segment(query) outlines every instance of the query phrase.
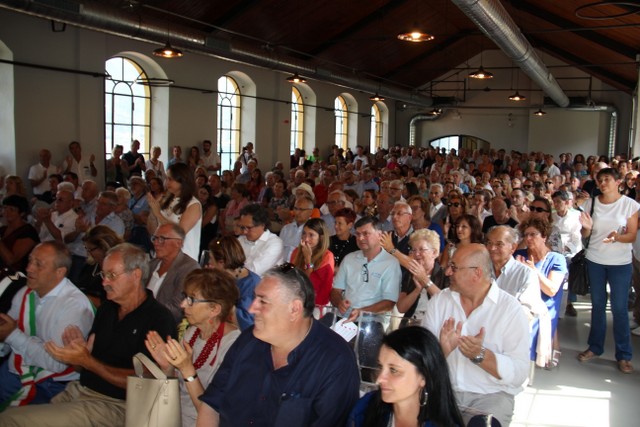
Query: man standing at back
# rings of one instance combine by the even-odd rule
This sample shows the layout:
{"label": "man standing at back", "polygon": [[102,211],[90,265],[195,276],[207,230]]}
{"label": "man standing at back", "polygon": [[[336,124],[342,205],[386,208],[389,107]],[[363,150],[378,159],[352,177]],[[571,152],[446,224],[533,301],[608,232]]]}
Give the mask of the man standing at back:
{"label": "man standing at back", "polygon": [[75,285],[65,278],[71,263],[70,253],[61,242],[52,241],[39,244],[31,253],[26,271],[27,275],[27,286],[18,291],[7,314],[0,313],[0,341],[11,348],[12,354],[0,367],[0,411],[6,406],[22,406],[31,403],[48,403],[52,397],[61,392],[69,382],[79,377],[73,368],[57,360],[46,352],[44,343],[51,340],[61,346],[64,328],[73,325],[79,329],[83,337],[87,336],[94,318],[93,308],[89,300]]}
{"label": "man standing at back", "polygon": [[221,161],[219,156],[217,152],[211,150],[212,146],[212,142],[209,140],[204,140],[202,143],[203,152],[201,157],[203,162],[203,164],[206,169],[208,174],[211,174],[221,169]]}
{"label": "man standing at back", "polygon": [[82,149],[79,142],[73,140],[69,145],[69,149],[70,153],[64,161],[61,169],[62,169],[63,174],[69,172],[74,172],[77,176],[79,182],[84,182],[85,180],[98,175],[97,170],[94,164],[95,159],[95,155],[91,154],[88,158],[82,156]]}
{"label": "man standing at back", "polygon": [[30,167],[28,178],[32,187],[33,193],[36,198],[40,199],[43,194],[50,189],[49,186],[48,179],[49,175],[58,173],[58,169],[55,165],[51,164],[51,152],[45,148],[39,151],[39,163],[36,164]]}

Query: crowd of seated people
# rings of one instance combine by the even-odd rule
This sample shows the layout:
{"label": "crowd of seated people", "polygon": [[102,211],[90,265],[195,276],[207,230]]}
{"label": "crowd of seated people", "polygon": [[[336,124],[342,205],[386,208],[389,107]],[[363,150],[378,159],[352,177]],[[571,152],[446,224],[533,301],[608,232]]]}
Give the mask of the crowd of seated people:
{"label": "crowd of seated people", "polygon": [[[354,153],[334,146],[324,158],[318,148],[308,157],[301,149],[292,155],[288,172],[280,161],[272,168],[259,162],[252,143],[246,144],[231,170],[223,170],[210,141],[191,147],[183,160],[181,146],[174,146],[165,169],[159,146],[152,148],[149,160],[140,152],[140,141],[133,141],[128,152],[116,145],[106,164],[107,184],[99,189],[94,155],[83,154],[81,144],[74,141],[59,168],[47,149],[39,152],[39,162],[29,169],[30,194],[22,178],[10,174],[4,180],[0,234],[2,278],[13,282],[18,271],[26,275],[26,291],[11,285],[0,297],[8,313],[1,313],[0,383],[13,387],[0,385],[0,425],[25,415],[6,408],[36,403],[62,403],[54,395],[77,383],[117,401],[109,414],[123,416],[123,378],[132,371],[130,359],[139,350],[153,357],[163,370],[181,377],[183,425],[195,425],[200,411],[206,419],[229,424],[227,403],[214,388],[234,385],[245,356],[226,367],[225,352],[237,356],[239,351],[264,351],[245,334],[271,345],[274,372],[296,364],[290,357],[317,327],[308,317],[332,304],[340,317],[357,322],[362,313],[392,314],[416,319],[433,334],[418,337],[441,353],[427,357],[446,358],[451,373],[439,379],[451,384],[432,395],[423,379],[434,367],[405,353],[408,343],[382,340],[380,394],[368,395],[350,415],[350,425],[367,425],[406,417],[383,386],[395,378],[387,366],[396,362],[417,369],[413,415],[422,423],[452,420],[461,425],[477,413],[491,413],[506,426],[511,420],[514,396],[522,389],[531,361],[550,370],[560,363],[559,317],[576,315],[576,296],[566,290],[569,264],[593,232],[587,255],[588,272],[596,289],[589,346],[578,358],[585,363],[603,353],[605,282],[611,283],[615,318],[626,313],[630,283],[640,293],[640,245],[636,250],[637,202],[636,179],[640,163],[620,156],[610,159],[564,153],[556,160],[551,154],[496,150],[443,149],[397,146],[368,156],[360,145]],[[28,326],[15,317],[28,302],[46,305],[72,285],[81,292],[71,298],[81,304],[62,318],[62,330],[38,326],[52,317],[49,313]],[[119,333],[134,326],[143,312],[162,310],[157,324],[140,320],[144,332],[112,358],[104,345],[96,349],[92,341],[111,342],[101,322],[119,310],[131,317],[115,316]],[[640,331],[619,320],[615,322],[616,359],[621,372],[631,373],[630,336]],[[454,393],[459,407],[434,412],[426,396]],[[266,418],[257,424],[270,425],[266,420],[285,416],[264,402],[230,402],[230,409],[253,404]],[[344,389],[343,411],[333,422],[345,423],[356,400]],[[31,366],[54,375],[34,375],[31,383],[15,379]],[[125,293],[120,275],[133,277],[138,300]],[[351,360],[331,367],[350,377]],[[20,334],[40,337],[38,346],[27,346]],[[290,310],[288,319],[272,312],[277,304]],[[85,310],[88,305],[96,310],[93,328]],[[633,319],[640,324],[640,300],[636,299]],[[304,409],[316,416],[326,402]],[[91,372],[86,375],[71,375],[74,366]],[[468,322],[475,309],[484,313]],[[37,276],[49,270],[48,282]]]}

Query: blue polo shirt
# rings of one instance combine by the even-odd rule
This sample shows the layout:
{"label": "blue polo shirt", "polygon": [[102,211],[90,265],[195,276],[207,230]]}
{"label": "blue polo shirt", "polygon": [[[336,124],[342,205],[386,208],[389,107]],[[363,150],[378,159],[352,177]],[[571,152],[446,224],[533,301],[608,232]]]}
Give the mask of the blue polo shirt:
{"label": "blue polo shirt", "polygon": [[257,427],[296,426],[331,427],[345,425],[347,417],[358,398],[360,380],[354,353],[343,339],[328,328],[314,320],[309,335],[288,355],[288,365],[276,370],[273,365],[270,345],[254,337],[252,327],[244,331],[230,348],[213,380],[199,399],[220,413],[220,427],[252,426]]}

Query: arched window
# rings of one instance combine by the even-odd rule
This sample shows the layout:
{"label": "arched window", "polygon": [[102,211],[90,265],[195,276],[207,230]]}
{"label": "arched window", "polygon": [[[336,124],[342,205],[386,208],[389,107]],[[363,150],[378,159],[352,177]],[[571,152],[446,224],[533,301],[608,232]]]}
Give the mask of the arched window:
{"label": "arched window", "polygon": [[122,57],[115,57],[106,61],[105,65],[106,71],[109,77],[105,79],[105,153],[110,154],[115,145],[123,145],[124,152],[128,152],[132,141],[137,138],[141,143],[140,152],[148,156],[150,143],[151,89],[148,85],[137,84],[138,79],[147,79],[145,71],[135,62],[130,59]]}
{"label": "arched window", "polygon": [[241,115],[241,94],[237,83],[232,77],[224,76],[218,80],[218,121],[217,125],[218,139],[218,148],[221,161],[221,166],[223,170],[232,169],[234,164],[240,153]]}
{"label": "arched window", "polygon": [[380,110],[377,104],[373,104],[371,108],[371,119],[370,142],[370,149],[372,153],[377,152],[382,147],[383,137],[383,131],[384,125],[382,115]]}
{"label": "arched window", "polygon": [[337,96],[334,103],[335,123],[335,144],[339,147],[345,150],[348,148],[348,109],[347,104],[345,100],[342,96]]}
{"label": "arched window", "polygon": [[294,153],[296,148],[304,149],[304,108],[302,95],[296,87],[292,87],[291,112],[291,131],[290,154]]}

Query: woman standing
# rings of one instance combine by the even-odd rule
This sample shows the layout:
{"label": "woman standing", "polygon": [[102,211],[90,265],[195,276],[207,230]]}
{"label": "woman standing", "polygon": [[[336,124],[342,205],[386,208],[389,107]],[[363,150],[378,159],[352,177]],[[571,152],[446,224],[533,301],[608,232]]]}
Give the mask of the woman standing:
{"label": "woman standing", "polygon": [[166,174],[163,162],[159,158],[161,154],[161,148],[157,146],[153,146],[151,150],[151,156],[149,160],[147,160],[145,165],[147,170],[151,169],[155,171],[156,177],[163,181],[165,180]]}
{"label": "woman standing", "polygon": [[195,173],[196,168],[197,168],[203,164],[203,162],[201,158],[200,157],[200,152],[198,147],[196,146],[192,146],[190,150],[189,156],[187,160],[187,163],[192,172]]}
{"label": "woman standing", "polygon": [[121,157],[123,153],[123,145],[115,145],[112,152],[112,158],[106,161],[106,182],[114,181],[119,183],[124,184],[128,175],[128,167],[123,167],[123,161]]}
{"label": "woman standing", "polygon": [[329,246],[329,231],[324,221],[319,218],[312,218],[307,221],[303,227],[300,245],[293,252],[291,256],[291,263],[305,273],[309,278],[315,290],[315,305],[323,307],[329,303],[329,298],[333,283],[334,269],[335,263],[333,254],[328,250]]}
{"label": "woman standing", "polygon": [[[187,165],[182,163],[175,163],[168,168],[166,181],[167,193],[159,203],[151,194],[146,196],[153,216],[159,225],[171,222],[179,225],[184,231],[186,235],[183,245],[183,252],[197,261],[199,256],[202,215],[202,206],[196,197],[194,176]],[[149,230],[150,235],[154,233],[156,226]]]}
{"label": "woman standing", "polygon": [[383,337],[379,355],[380,372],[376,381],[380,388],[363,396],[357,403],[350,415],[347,426],[352,427],[372,427],[405,426],[434,427],[438,426],[461,427],[465,425],[458,408],[451,384],[446,360],[436,337],[429,331],[421,327],[405,327],[397,330]]}
{"label": "woman standing", "polygon": [[[619,370],[624,373],[633,373],[633,368],[631,362],[632,352],[629,323],[627,315],[628,296],[632,270],[632,243],[635,241],[638,227],[638,203],[628,197],[623,196],[619,193],[620,177],[613,168],[604,168],[598,172],[596,178],[601,194],[585,202],[580,219],[583,238],[590,236],[589,245],[586,251],[587,266],[590,282],[592,304],[591,325],[588,341],[589,348],[578,355],[580,361],[585,362],[601,355],[604,351],[604,343],[606,331],[606,322],[607,282],[610,289],[610,303],[613,316],[613,328],[615,344],[615,354]],[[593,215],[588,214],[593,203]]]}
{"label": "woman standing", "polygon": [[203,214],[202,225],[202,229],[200,243],[200,252],[208,248],[209,243],[218,233],[218,223],[217,221],[218,207],[214,200],[211,187],[207,184],[197,189],[197,195],[198,199],[202,205]]}
{"label": "woman standing", "polygon": [[194,270],[186,276],[184,283],[184,299],[181,306],[190,325],[184,335],[183,344],[171,337],[166,343],[156,331],[150,331],[145,342],[147,349],[164,372],[171,376],[179,374],[182,418],[182,427],[196,426],[197,413],[200,403],[199,397],[210,383],[222,362],[227,351],[240,334],[239,330],[227,320],[238,297],[238,291],[230,274],[205,270]]}
{"label": "woman standing", "polygon": [[[568,273],[566,261],[562,254],[550,250],[547,242],[552,230],[552,225],[545,219],[531,216],[519,225],[519,229],[527,249],[517,250],[514,254],[515,258],[537,272],[539,281],[542,299],[547,307],[551,320],[551,336],[545,338],[549,342],[556,333],[563,292],[562,286]],[[531,346],[531,360],[536,360],[538,338],[538,324],[535,323],[532,333],[535,337]],[[559,356],[557,347],[550,362],[557,365]],[[540,364],[549,362],[540,359]]]}
{"label": "woman standing", "polygon": [[411,260],[407,270],[403,271],[401,282],[401,289],[396,307],[400,313],[404,313],[404,317],[409,318],[413,317],[420,318],[424,312],[424,306],[430,297],[438,293],[448,285],[448,279],[437,260],[440,253],[440,237],[434,230],[420,229],[411,234],[409,241]]}
{"label": "woman standing", "polygon": [[212,240],[209,245],[210,257],[209,267],[225,271],[233,276],[239,291],[239,297],[236,303],[236,316],[238,324],[241,330],[245,330],[254,324],[253,315],[248,312],[253,300],[255,288],[260,280],[259,276],[244,266],[246,259],[243,249],[236,237],[232,236],[226,236],[216,240]]}

